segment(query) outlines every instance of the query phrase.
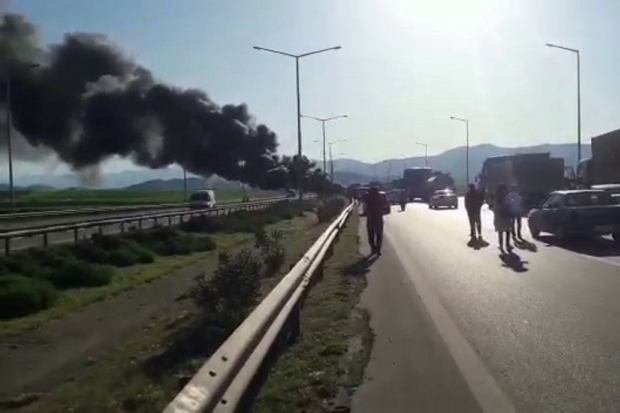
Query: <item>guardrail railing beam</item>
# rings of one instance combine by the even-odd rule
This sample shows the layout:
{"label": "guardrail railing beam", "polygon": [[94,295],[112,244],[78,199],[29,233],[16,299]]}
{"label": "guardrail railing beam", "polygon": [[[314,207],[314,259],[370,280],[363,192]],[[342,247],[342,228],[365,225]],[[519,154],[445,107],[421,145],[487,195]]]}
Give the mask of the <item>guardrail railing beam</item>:
{"label": "guardrail railing beam", "polygon": [[304,255],[218,349],[184,388],[166,408],[163,413],[201,413],[206,412],[229,413],[235,412],[240,403],[245,403],[257,374],[268,360],[268,354],[283,345],[289,345],[295,342],[301,332],[301,311],[305,298],[312,287],[323,275],[324,265],[329,253],[333,253],[333,246],[353,209],[353,204],[350,204],[316,241]]}

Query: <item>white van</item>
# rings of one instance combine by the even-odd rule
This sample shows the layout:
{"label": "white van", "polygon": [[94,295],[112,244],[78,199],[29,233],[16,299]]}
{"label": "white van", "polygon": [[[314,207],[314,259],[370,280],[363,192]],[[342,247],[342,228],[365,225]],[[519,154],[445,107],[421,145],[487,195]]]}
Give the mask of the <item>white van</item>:
{"label": "white van", "polygon": [[213,190],[200,190],[195,192],[190,196],[189,201],[189,207],[192,209],[199,209],[212,208],[216,206],[216,201],[215,194]]}

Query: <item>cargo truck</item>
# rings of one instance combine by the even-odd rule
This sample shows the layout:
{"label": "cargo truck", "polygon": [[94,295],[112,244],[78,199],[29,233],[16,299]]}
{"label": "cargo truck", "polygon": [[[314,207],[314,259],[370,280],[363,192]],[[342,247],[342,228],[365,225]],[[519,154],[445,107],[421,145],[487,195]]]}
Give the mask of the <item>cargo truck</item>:
{"label": "cargo truck", "polygon": [[479,188],[484,194],[485,200],[492,209],[496,189],[500,183],[510,187],[516,184],[526,207],[532,207],[538,205],[552,191],[564,188],[565,184],[564,175],[564,160],[560,158],[552,158],[549,153],[532,153],[528,154],[517,154],[491,157],[484,160],[482,171],[477,177]]}
{"label": "cargo truck", "polygon": [[432,175],[433,170],[429,167],[415,167],[411,168],[405,169],[403,176],[403,186],[407,193],[408,198],[411,202],[417,199],[425,200],[427,195],[426,190],[426,185],[428,180]]}
{"label": "cargo truck", "polygon": [[577,168],[577,180],[579,185],[583,187],[590,187],[593,185],[612,184],[616,184],[620,183],[620,129],[591,138],[591,150],[592,154],[591,158],[585,159],[580,161]]}

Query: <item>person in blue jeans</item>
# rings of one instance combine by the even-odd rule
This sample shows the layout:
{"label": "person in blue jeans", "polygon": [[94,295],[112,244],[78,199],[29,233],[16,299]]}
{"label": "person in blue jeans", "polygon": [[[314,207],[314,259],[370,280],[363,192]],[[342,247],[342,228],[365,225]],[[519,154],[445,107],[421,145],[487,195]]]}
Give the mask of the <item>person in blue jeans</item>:
{"label": "person in blue jeans", "polygon": [[369,190],[366,196],[365,201],[366,223],[369,243],[371,248],[371,254],[381,255],[383,228],[383,206],[381,197],[377,188],[373,186]]}

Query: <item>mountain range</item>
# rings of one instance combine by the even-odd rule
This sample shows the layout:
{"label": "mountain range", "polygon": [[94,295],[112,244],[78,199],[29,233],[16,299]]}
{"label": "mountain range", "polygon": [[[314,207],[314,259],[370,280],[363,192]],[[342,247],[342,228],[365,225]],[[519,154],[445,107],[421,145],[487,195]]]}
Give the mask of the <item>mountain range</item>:
{"label": "mountain range", "polygon": [[[368,182],[372,180],[388,180],[401,178],[404,168],[425,165],[425,157],[409,157],[384,160],[376,163],[368,163],[353,159],[344,158],[334,159],[334,180],[344,185]],[[144,169],[107,173],[102,176],[98,186],[102,188],[124,188],[139,184],[135,189],[167,189],[182,188],[183,182],[181,169],[171,167],[163,169]],[[486,144],[469,147],[469,177],[471,182],[482,168],[483,161],[488,157],[518,153],[532,153],[549,152],[554,157],[563,157],[567,166],[576,166],[577,150],[576,144],[544,144],[533,146],[509,148]],[[428,157],[428,166],[432,168],[452,175],[457,186],[465,185],[466,173],[465,169],[467,148],[462,146]],[[26,187],[35,185],[39,186],[59,188],[78,187],[83,185],[76,174],[41,174],[16,177],[15,186]],[[238,187],[238,183],[230,182],[216,176],[205,179],[188,174],[188,188],[209,186],[215,188]],[[591,153],[589,144],[583,144],[582,149],[582,157],[589,157]],[[0,183],[0,190],[4,187]]]}

